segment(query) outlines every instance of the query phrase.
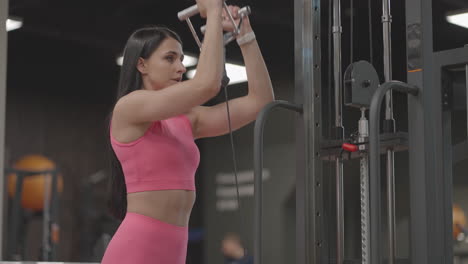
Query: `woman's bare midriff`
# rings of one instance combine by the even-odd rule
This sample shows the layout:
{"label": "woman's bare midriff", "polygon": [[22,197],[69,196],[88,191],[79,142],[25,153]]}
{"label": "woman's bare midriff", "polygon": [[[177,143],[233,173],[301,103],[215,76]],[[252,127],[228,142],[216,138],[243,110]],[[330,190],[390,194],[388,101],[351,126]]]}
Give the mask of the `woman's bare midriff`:
{"label": "woman's bare midriff", "polygon": [[195,191],[183,190],[160,190],[156,191],[147,191],[127,194],[127,211],[148,216],[167,223],[179,226],[188,226],[190,216],[196,197]]}

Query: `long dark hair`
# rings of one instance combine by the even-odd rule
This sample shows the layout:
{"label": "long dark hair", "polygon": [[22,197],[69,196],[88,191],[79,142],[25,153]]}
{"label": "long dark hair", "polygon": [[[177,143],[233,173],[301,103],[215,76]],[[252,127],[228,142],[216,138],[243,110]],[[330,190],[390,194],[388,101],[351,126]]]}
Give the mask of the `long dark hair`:
{"label": "long dark hair", "polygon": [[[134,91],[142,88],[142,80],[141,75],[137,68],[138,59],[141,58],[145,59],[149,58],[154,51],[158,48],[165,39],[172,38],[182,44],[180,37],[173,31],[165,27],[157,26],[142,28],[132,33],[127,42],[124,51],[123,58],[123,62],[121,67],[117,94],[115,103],[122,97]],[[110,155],[111,195],[109,203],[111,213],[118,219],[124,219],[127,209],[127,193],[123,171],[120,163],[110,143],[110,137],[108,137],[108,143]],[[110,132],[110,121],[112,117],[112,110],[108,118]]]}

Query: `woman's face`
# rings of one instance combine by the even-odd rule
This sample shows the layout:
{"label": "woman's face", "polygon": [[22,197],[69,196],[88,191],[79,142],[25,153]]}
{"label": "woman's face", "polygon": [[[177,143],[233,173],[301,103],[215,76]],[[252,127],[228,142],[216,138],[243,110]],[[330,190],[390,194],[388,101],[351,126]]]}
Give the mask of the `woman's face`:
{"label": "woman's face", "polygon": [[138,64],[138,69],[142,74],[144,89],[153,90],[159,90],[174,84],[182,80],[182,76],[186,71],[186,69],[182,63],[184,55],[181,44],[175,39],[168,37],[161,44],[152,54],[149,58],[145,59],[140,58]]}

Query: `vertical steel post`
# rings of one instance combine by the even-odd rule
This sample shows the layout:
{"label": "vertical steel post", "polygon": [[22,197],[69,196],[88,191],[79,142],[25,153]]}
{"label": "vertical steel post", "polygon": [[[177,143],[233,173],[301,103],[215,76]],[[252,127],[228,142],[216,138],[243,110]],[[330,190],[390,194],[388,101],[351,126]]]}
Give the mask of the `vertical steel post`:
{"label": "vertical steel post", "polygon": [[[4,149],[5,127],[6,97],[6,90],[7,56],[7,34],[5,24],[8,14],[8,0],[0,0],[0,21],[2,21],[2,25],[0,28],[0,178],[4,179]],[[7,217],[7,202],[5,198],[5,190],[4,181],[2,180],[0,183],[0,229],[2,232],[2,234],[7,234],[7,227],[5,224]],[[4,250],[4,243],[7,236],[3,235],[0,240],[0,259],[4,259],[3,248]]]}
{"label": "vertical steel post", "polygon": [[296,147],[297,151],[296,204],[296,264],[324,263],[328,262],[328,247],[324,229],[323,208],[323,190],[322,162],[320,156],[320,144],[322,137],[321,112],[321,54],[320,15],[321,9],[320,0],[294,0],[295,36],[295,103],[303,105],[303,115],[296,119]]}
{"label": "vertical steel post", "polygon": [[435,72],[442,70],[434,64],[432,9],[432,0],[406,0],[407,69],[407,75],[408,83],[421,88],[421,95],[417,97],[408,97],[409,158],[410,192],[410,219],[411,263],[417,263],[434,264],[447,263],[445,248],[446,243],[445,228],[446,196],[446,184],[444,178],[443,164],[442,101],[441,83],[434,82]]}
{"label": "vertical steel post", "polygon": [[[395,260],[395,177],[394,170],[395,166],[394,161],[394,151],[391,149],[387,149],[386,157],[387,187],[387,210],[388,254],[388,264],[394,264]],[[390,0],[383,0],[383,8],[382,23],[383,27],[384,69],[385,82],[388,82],[392,80],[392,59],[391,30],[392,17],[391,15]],[[386,95],[385,116],[385,133],[391,133],[396,131],[395,125],[395,121],[393,117],[393,96],[392,91],[388,91]]]}
{"label": "vertical steel post", "polygon": [[[466,104],[467,120],[466,128],[467,130],[467,142],[468,140],[468,64],[466,64],[465,67],[465,78],[466,94]],[[468,47],[468,44],[467,44],[463,47]]]}
{"label": "vertical steel post", "polygon": [[[334,81],[335,103],[335,115],[336,139],[344,140],[344,134],[342,110],[342,71],[341,40],[342,36],[341,15],[341,0],[333,0],[333,40],[334,51],[333,55],[334,59]],[[336,216],[337,220],[336,224],[337,230],[336,237],[337,257],[336,264],[342,264],[344,259],[344,210],[343,187],[343,163],[341,157],[337,156],[335,159],[336,192]]]}

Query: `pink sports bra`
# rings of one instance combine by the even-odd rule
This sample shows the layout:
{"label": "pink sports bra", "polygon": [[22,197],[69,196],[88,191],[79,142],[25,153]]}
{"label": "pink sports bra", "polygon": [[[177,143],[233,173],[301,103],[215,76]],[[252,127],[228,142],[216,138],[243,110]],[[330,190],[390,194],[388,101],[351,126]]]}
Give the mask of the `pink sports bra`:
{"label": "pink sports bra", "polygon": [[195,190],[195,173],[199,164],[200,156],[199,150],[194,141],[190,120],[184,115],[180,115],[168,119],[154,122],[143,136],[132,142],[126,143],[120,143],[111,135],[111,143],[116,155],[120,162],[125,176],[125,180],[128,193],[156,190],[169,190],[174,189]]}

